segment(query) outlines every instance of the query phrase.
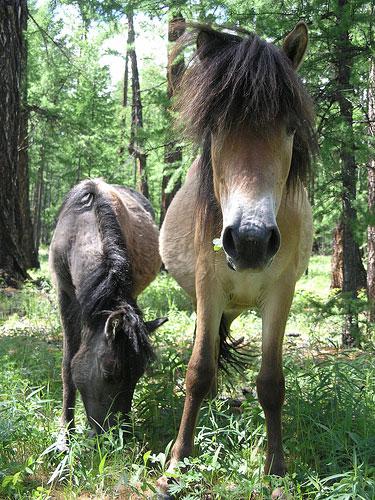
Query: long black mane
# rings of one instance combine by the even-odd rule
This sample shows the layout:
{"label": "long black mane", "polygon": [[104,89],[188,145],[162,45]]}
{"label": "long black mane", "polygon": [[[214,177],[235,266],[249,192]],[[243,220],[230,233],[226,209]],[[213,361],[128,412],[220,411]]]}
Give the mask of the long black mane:
{"label": "long black mane", "polygon": [[192,30],[182,37],[175,53],[175,57],[187,46],[194,43],[198,45],[178,86],[176,107],[179,112],[185,135],[201,147],[202,152],[199,171],[200,179],[200,192],[199,201],[201,210],[215,208],[213,199],[210,139],[212,133],[224,135],[232,131],[245,127],[266,131],[268,125],[278,120],[283,120],[296,130],[291,165],[288,180],[288,186],[299,181],[305,182],[310,172],[312,155],[316,149],[313,104],[291,62],[283,50],[251,33],[240,30],[234,34],[216,30],[206,25],[192,25]]}
{"label": "long black mane", "polygon": [[77,292],[77,298],[82,310],[83,319],[88,322],[92,322],[99,318],[100,314],[104,311],[112,311],[121,306],[124,301],[135,306],[133,295],[133,278],[132,269],[125,241],[114,209],[110,200],[100,187],[100,182],[93,180],[85,180],[73,188],[67,196],[62,206],[61,213],[74,211],[78,217],[80,212],[94,210],[96,220],[102,243],[102,257],[95,268],[87,276]]}

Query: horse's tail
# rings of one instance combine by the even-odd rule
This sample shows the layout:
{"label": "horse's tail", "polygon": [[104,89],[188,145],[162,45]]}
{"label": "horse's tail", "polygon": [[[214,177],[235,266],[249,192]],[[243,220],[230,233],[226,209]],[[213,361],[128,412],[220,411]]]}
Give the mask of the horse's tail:
{"label": "horse's tail", "polygon": [[219,333],[220,338],[219,361],[218,359],[219,366],[224,372],[229,373],[232,369],[241,374],[253,356],[246,350],[247,344],[244,344],[244,339],[243,337],[237,340],[233,339],[231,335],[226,321],[224,315],[223,315],[220,322]]}
{"label": "horse's tail", "polygon": [[77,213],[88,210],[94,211],[97,227],[102,243],[102,257],[99,263],[87,277],[77,293],[79,301],[83,309],[85,318],[92,320],[95,315],[118,306],[118,301],[123,300],[135,306],[135,302],[132,298],[133,286],[133,275],[125,240],[113,204],[108,185],[100,180],[86,180],[75,187],[73,197],[69,201],[70,205]]}

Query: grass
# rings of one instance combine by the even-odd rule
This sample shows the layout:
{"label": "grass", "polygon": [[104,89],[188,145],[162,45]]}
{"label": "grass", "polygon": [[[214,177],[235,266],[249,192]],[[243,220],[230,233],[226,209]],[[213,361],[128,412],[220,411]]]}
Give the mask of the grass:
{"label": "grass", "polygon": [[[259,364],[261,319],[253,311],[242,316],[234,323],[234,337],[246,332],[254,355],[243,377],[232,377],[232,388],[222,379],[222,396],[203,405],[196,436],[196,455],[188,459],[186,472],[179,474],[173,489],[180,499],[268,499],[275,487],[282,486],[287,499],[375,499],[375,379],[374,342],[369,329],[363,328],[365,350],[355,349],[344,351],[339,348],[341,318],[336,298],[329,290],[329,258],[313,257],[308,275],[300,281],[286,331],[284,363],[287,383],[287,395],[284,410],[284,444],[290,472],[284,479],[262,475],[265,441],[264,417],[256,398],[254,382]],[[140,301],[147,319],[168,314],[169,322],[155,333],[153,341],[158,355],[137,387],[131,424],[126,432],[117,426],[103,436],[92,438],[88,436],[85,416],[81,403],[77,405],[78,430],[67,453],[59,453],[54,446],[58,432],[61,406],[61,331],[53,292],[47,274],[44,253],[42,270],[32,275],[38,286],[29,283],[20,293],[10,290],[2,292],[0,303],[0,497],[5,498],[83,498],[151,498],[154,494],[156,480],[165,469],[171,444],[176,435],[183,404],[185,369],[191,349],[195,317],[187,298],[170,277],[162,274],[143,295]],[[248,390],[240,408],[231,409],[225,397],[240,397],[245,386]]]}

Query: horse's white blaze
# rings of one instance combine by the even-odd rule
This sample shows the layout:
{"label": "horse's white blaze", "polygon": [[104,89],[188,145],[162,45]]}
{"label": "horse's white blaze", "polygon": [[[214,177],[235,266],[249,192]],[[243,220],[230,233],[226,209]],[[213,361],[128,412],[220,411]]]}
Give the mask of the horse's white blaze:
{"label": "horse's white blaze", "polygon": [[241,226],[253,224],[257,225],[262,224],[270,225],[271,224],[276,225],[276,215],[275,211],[276,207],[276,201],[272,192],[264,192],[254,196],[249,195],[240,189],[238,189],[231,192],[230,195],[221,200],[221,206],[223,217],[223,225],[222,236],[226,227],[230,226],[235,223],[240,219],[241,221]]}

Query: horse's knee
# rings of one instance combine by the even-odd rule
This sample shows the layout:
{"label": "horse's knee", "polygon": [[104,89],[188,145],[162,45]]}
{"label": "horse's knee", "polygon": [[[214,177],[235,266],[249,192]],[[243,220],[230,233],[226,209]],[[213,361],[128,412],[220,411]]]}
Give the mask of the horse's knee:
{"label": "horse's knee", "polygon": [[199,363],[201,364],[189,364],[188,366],[186,378],[186,389],[188,393],[199,398],[204,398],[209,392],[212,388],[213,382],[215,378],[215,366],[209,363],[205,364]]}
{"label": "horse's knee", "polygon": [[282,373],[269,375],[260,373],[258,376],[256,381],[258,398],[261,405],[265,410],[271,411],[280,409],[284,401],[285,393],[285,381],[284,377]]}

